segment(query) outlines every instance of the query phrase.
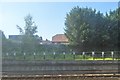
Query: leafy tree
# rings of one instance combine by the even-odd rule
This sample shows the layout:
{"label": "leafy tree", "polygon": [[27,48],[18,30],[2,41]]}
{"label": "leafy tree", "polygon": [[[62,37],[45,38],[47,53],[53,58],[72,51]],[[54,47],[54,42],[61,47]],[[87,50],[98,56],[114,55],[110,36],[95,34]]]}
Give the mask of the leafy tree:
{"label": "leafy tree", "polygon": [[120,8],[117,9],[113,11],[110,11],[108,15],[107,13],[106,16],[107,22],[106,22],[108,27],[107,31],[108,29],[109,38],[110,36],[109,42],[112,44],[110,46],[114,48],[117,48],[118,51],[119,47],[118,45],[120,44],[120,38],[119,40],[120,32],[119,24],[120,22],[120,13],[119,15]]}
{"label": "leafy tree", "polygon": [[[74,8],[73,8],[67,16],[65,22],[65,27],[66,25],[65,29],[65,33],[69,40],[71,45],[75,47],[75,49],[79,50],[81,49],[83,49],[87,46],[84,44],[90,43],[90,42],[89,38],[90,40],[93,30],[91,29],[95,27],[90,23],[93,23],[95,21],[95,14],[96,10],[92,11],[94,10],[87,8],[79,8],[78,6]],[[92,20],[93,22],[91,22]]]}
{"label": "leafy tree", "polygon": [[24,30],[20,27],[17,25],[18,30],[19,28],[20,33],[26,35],[30,36],[34,36],[34,35],[37,31],[37,26],[36,26],[34,21],[31,19],[33,19],[31,15],[29,14],[24,18],[25,22],[25,25]]}
{"label": "leafy tree", "polygon": [[23,37],[22,36],[22,41],[21,48],[22,52],[32,53],[36,51],[36,47],[38,46],[38,42],[37,38],[35,34],[37,31],[37,25],[36,27],[34,20],[33,22],[32,17],[30,14],[28,15],[24,18],[25,22],[25,25],[24,30],[20,27],[17,25],[17,29],[18,28],[20,32]]}
{"label": "leafy tree", "polygon": [[[77,6],[78,7],[74,7],[66,16],[65,25],[65,34],[69,40],[70,44],[74,50],[78,51],[77,52],[81,51],[85,51],[100,50],[110,50],[110,48],[115,47],[117,46],[114,44],[118,44],[118,42],[119,42],[117,38],[118,38],[118,24],[117,24],[119,20],[118,17],[119,19],[118,11],[119,11],[118,9],[114,11],[110,11],[108,15],[107,12],[105,16],[99,11],[97,13],[95,9],[94,10],[90,8],[80,8]],[[115,43],[114,40],[114,39],[116,39]]]}

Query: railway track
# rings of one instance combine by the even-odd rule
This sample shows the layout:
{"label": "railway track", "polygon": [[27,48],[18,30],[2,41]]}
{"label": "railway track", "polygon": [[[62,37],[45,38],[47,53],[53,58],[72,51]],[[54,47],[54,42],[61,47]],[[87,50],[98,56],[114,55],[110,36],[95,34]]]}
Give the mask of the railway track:
{"label": "railway track", "polygon": [[26,75],[28,76],[24,75],[18,75],[20,76],[16,75],[18,76],[14,75],[15,76],[11,75],[13,76],[8,75],[10,76],[6,75],[5,74],[2,78],[2,80],[120,80],[120,74],[112,75],[114,74],[83,74],[79,75]]}
{"label": "railway track", "polygon": [[4,61],[2,67],[2,80],[120,80],[119,67],[120,69],[120,62],[118,61]]}
{"label": "railway track", "polygon": [[[112,71],[108,70],[101,70],[103,71],[97,70],[84,70],[78,71],[80,70],[76,71],[78,70],[71,71],[67,70],[63,70],[59,71],[61,70],[55,71],[51,71],[53,70],[47,71],[49,70],[45,71],[41,71],[43,72],[37,71],[26,71],[28,72],[24,71],[17,71],[19,72],[15,71],[12,71],[8,72],[10,71],[6,72],[2,72],[3,75],[66,75],[66,74],[70,75],[73,74],[71,75],[77,74],[75,75],[84,74],[82,75],[87,74],[85,75],[92,74],[90,75],[99,74],[100,75],[105,74],[110,75],[108,74],[113,74],[114,77],[117,73],[118,75],[118,71],[116,70],[110,70]],[[119,76],[120,76],[120,75],[119,74]]]}
{"label": "railway track", "polygon": [[117,61],[5,61],[4,63],[3,61],[2,67],[2,71],[3,75],[15,74],[19,75],[23,74],[24,75],[30,75],[28,74],[33,75],[54,75],[58,74],[59,76],[59,74],[63,75],[68,74],[109,74],[113,73],[111,74],[116,74],[120,72],[119,67],[120,69],[120,63]]}

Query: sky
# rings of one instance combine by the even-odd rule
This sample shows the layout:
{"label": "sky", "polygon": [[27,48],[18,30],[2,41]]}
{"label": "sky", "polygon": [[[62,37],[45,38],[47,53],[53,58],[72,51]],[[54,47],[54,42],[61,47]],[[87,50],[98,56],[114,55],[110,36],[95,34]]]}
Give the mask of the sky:
{"label": "sky", "polygon": [[37,32],[38,30],[37,35],[42,36],[44,40],[46,39],[51,40],[53,35],[59,34],[63,34],[64,32],[65,25],[64,25],[66,14],[69,13],[72,8],[76,6],[83,7],[88,7],[98,10],[96,11],[101,11],[102,13],[109,12],[111,10],[115,10],[118,6],[118,2],[1,2],[0,5],[0,30],[2,30],[6,36],[7,38],[9,34],[10,35],[17,35],[19,34],[19,30],[16,27],[16,25],[18,25],[24,29],[25,24],[24,21],[24,17],[28,15],[29,13],[33,17],[33,21],[35,22],[38,27]]}

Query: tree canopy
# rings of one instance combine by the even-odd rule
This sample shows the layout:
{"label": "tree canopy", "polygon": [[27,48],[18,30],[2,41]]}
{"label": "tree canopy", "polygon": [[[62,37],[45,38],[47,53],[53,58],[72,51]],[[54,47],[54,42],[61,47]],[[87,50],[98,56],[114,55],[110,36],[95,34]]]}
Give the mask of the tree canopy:
{"label": "tree canopy", "polygon": [[24,30],[19,26],[17,25],[18,30],[19,28],[20,33],[24,35],[33,36],[37,31],[37,27],[35,23],[32,19],[33,19],[31,15],[29,14],[24,18],[25,24]]}
{"label": "tree canopy", "polygon": [[83,51],[90,50],[90,51],[95,50],[109,50],[113,49],[113,50],[117,48],[118,46],[117,47],[118,41],[118,33],[120,29],[118,29],[118,22],[120,19],[120,15],[118,15],[118,13],[119,9],[117,9],[113,11],[111,11],[105,15],[99,11],[97,13],[96,9],[88,8],[81,8],[77,6],[78,7],[74,7],[66,16],[65,23],[65,34],[69,40],[71,46],[78,51],[82,51],[83,49]]}

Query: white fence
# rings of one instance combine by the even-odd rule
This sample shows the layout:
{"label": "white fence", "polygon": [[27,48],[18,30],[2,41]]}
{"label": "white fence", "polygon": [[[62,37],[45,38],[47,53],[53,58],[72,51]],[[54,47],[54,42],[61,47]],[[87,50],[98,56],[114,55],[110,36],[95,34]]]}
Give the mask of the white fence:
{"label": "white fence", "polygon": [[66,52],[61,53],[57,53],[55,52],[51,53],[47,53],[43,52],[42,54],[40,53],[31,53],[33,54],[25,53],[14,53],[16,52],[12,53],[9,53],[3,54],[2,59],[6,59],[19,60],[98,60],[96,59],[101,60],[115,60],[120,59],[120,52],[119,51],[115,51],[101,52],[96,52],[92,51],[94,52],[86,52],[74,53],[76,52],[68,53],[64,53]]}

